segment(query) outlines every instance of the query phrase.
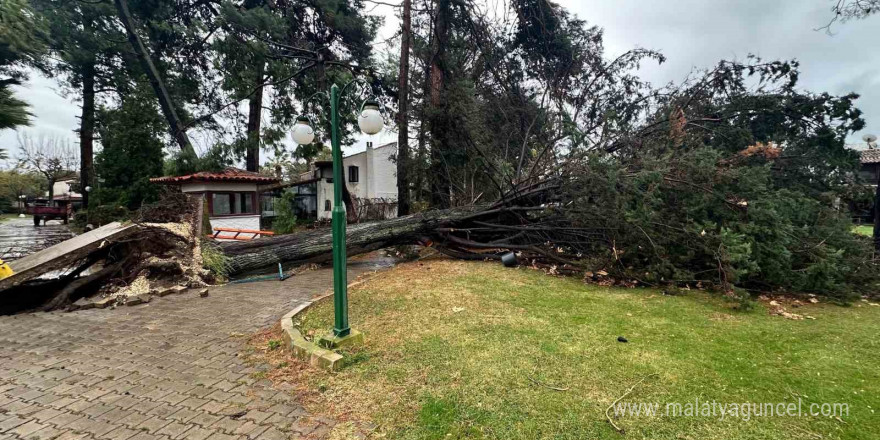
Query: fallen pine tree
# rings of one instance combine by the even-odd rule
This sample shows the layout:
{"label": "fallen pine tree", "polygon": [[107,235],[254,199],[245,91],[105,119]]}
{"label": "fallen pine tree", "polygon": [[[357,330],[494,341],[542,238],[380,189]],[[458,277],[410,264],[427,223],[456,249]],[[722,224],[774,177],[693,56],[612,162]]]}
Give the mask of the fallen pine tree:
{"label": "fallen pine tree", "polygon": [[[815,293],[845,300],[880,292],[880,273],[871,239],[855,235],[846,205],[863,203],[869,191],[858,178],[859,153],[846,148],[846,137],[865,125],[851,95],[815,94],[797,89],[797,63],[755,61],[749,64],[723,62],[703,76],[638,100],[627,121],[613,120],[596,112],[593,136],[577,130],[562,137],[575,140],[534,144],[528,166],[506,166],[508,159],[473,142],[466,142],[469,161],[483,166],[480,177],[491,183],[472,193],[494,193],[496,202],[477,207],[470,206],[427,212],[382,222],[349,227],[349,255],[395,244],[432,243],[438,250],[457,258],[497,258],[504,252],[515,251],[524,261],[558,272],[604,273],[624,284],[701,286],[714,288],[747,301],[754,292],[782,291]],[[279,262],[328,259],[332,244],[329,231],[316,231],[224,246],[234,272],[244,272]]]}
{"label": "fallen pine tree", "polygon": [[[710,287],[747,301],[754,292],[809,292],[846,300],[880,291],[880,275],[871,240],[851,233],[852,223],[843,203],[859,201],[865,191],[858,178],[858,154],[844,147],[846,136],[863,125],[851,96],[815,95],[792,88],[798,72],[789,65],[779,62],[748,66],[724,62],[704,78],[659,96],[640,121],[588,145],[537,145],[528,167],[503,168],[493,165],[504,161],[473,143],[468,151],[495,189],[480,192],[482,200],[495,200],[478,206],[471,199],[454,208],[428,211],[385,221],[349,225],[347,245],[348,256],[395,245],[428,244],[453,258],[498,259],[502,254],[515,251],[521,262],[557,273],[603,274],[603,281],[630,285]],[[328,228],[235,243],[221,243],[219,249],[231,276],[264,270],[274,271],[278,263],[291,264],[331,260],[332,236]],[[163,248],[144,252],[132,246],[124,253],[139,256],[107,279],[125,287],[164,271],[143,265],[150,259],[168,260],[178,241],[141,240]],[[189,238],[189,273],[201,275],[194,267],[199,260],[198,239]],[[162,202],[152,212],[168,211],[164,221],[187,217],[171,204]],[[760,76],[757,89],[746,86],[750,68]]]}

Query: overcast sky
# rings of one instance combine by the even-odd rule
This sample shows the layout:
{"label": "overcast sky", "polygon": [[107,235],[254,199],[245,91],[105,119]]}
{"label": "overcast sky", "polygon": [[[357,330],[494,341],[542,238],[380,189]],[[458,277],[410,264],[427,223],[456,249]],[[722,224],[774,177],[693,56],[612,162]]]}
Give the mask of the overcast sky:
{"label": "overcast sky", "polygon": [[[643,66],[641,76],[656,84],[682,80],[692,68],[709,68],[722,59],[744,59],[750,53],[766,59],[798,59],[801,63],[801,87],[812,91],[839,94],[855,92],[862,96],[856,104],[864,111],[867,129],[850,137],[850,142],[859,142],[863,133],[880,133],[880,43],[880,14],[865,20],[834,25],[834,36],[814,29],[825,25],[831,16],[829,0],[727,0],[723,1],[703,0],[559,0],[560,4],[589,22],[604,28],[607,56],[613,57],[635,46],[658,50],[667,55],[667,62],[659,66],[652,64]],[[76,142],[73,131],[77,125],[78,104],[59,95],[57,86],[52,80],[34,76],[26,87],[20,88],[18,95],[31,104],[35,117],[33,126],[25,129],[34,135],[65,136]],[[10,129],[0,132],[0,147],[10,152],[17,151],[16,133]],[[397,17],[388,16],[382,33],[390,33],[398,24]],[[386,134],[375,141],[393,141],[394,135]]]}

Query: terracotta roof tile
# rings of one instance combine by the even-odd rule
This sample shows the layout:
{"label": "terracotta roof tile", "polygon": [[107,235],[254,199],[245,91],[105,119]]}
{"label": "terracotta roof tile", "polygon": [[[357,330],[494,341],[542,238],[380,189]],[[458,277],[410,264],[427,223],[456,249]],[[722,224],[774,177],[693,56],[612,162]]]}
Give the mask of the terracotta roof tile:
{"label": "terracotta roof tile", "polygon": [[155,183],[170,184],[176,184],[190,182],[252,182],[262,184],[278,182],[281,179],[235,168],[227,168],[220,172],[202,172],[181,176],[168,176],[155,178],[151,178],[150,181]]}
{"label": "terracotta roof tile", "polygon": [[865,164],[880,163],[880,149],[869,149],[861,151],[861,163]]}

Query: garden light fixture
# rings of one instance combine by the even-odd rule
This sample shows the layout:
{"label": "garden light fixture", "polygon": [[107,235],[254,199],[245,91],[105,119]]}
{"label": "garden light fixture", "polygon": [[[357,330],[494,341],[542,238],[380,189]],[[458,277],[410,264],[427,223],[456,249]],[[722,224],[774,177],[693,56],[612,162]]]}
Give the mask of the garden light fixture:
{"label": "garden light fixture", "polygon": [[[306,105],[313,98],[320,96],[328,99],[330,104],[331,140],[332,151],[334,204],[332,210],[332,223],[334,299],[334,326],[331,336],[320,339],[323,345],[334,347],[358,341],[361,336],[359,332],[352,332],[348,320],[347,275],[346,234],[346,212],[342,197],[342,189],[345,184],[343,177],[343,158],[340,145],[339,120],[339,111],[340,97],[351,85],[360,81],[356,80],[347,84],[340,90],[336,84],[332,85],[329,95],[320,91],[305,101]],[[378,100],[368,99],[361,104],[358,120],[358,125],[363,133],[370,135],[379,133],[385,127]],[[304,115],[298,117],[292,131],[292,138],[300,145],[310,144],[314,139],[314,130],[308,117]]]}

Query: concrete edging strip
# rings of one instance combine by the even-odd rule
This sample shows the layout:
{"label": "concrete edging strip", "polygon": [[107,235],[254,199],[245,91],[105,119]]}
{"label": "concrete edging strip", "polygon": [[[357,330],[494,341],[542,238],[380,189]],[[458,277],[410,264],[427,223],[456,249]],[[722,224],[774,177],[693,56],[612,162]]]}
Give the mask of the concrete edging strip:
{"label": "concrete edging strip", "polygon": [[[333,291],[321,295],[299,305],[281,318],[282,337],[287,345],[292,351],[296,357],[307,362],[314,367],[335,371],[339,370],[343,364],[343,356],[337,353],[319,346],[315,343],[306,340],[298,328],[294,327],[294,319],[314,305],[333,297]],[[368,276],[348,285],[349,288],[363,283]],[[370,275],[377,273],[379,271],[374,271]]]}

